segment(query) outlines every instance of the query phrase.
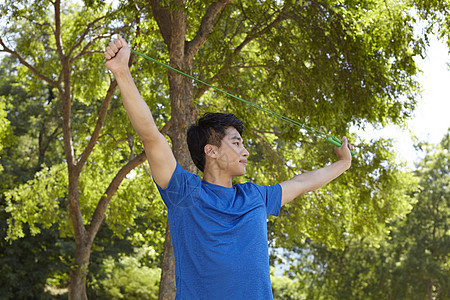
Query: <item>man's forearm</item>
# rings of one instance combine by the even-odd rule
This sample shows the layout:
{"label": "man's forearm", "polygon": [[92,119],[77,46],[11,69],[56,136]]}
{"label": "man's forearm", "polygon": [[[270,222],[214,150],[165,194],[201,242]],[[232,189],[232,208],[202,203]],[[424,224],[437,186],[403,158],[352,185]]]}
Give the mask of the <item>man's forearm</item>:
{"label": "man's forearm", "polygon": [[135,130],[143,141],[150,141],[159,137],[160,133],[155,123],[150,110],[148,106],[140,94],[134,82],[129,69],[114,74],[118,83],[124,107],[131,122]]}
{"label": "man's forearm", "polygon": [[347,170],[348,170],[351,164],[349,161],[339,160],[326,167],[319,169],[307,172],[297,175],[293,179],[294,181],[303,186],[302,190],[303,190],[302,194],[310,192],[318,189],[324,186],[339,176]]}
{"label": "man's forearm", "polygon": [[108,44],[103,55],[106,60],[105,66],[113,73],[119,86],[123,103],[129,118],[133,126],[143,143],[148,161],[152,171],[153,178],[158,185],[163,188],[167,187],[171,177],[176,167],[176,160],[169,144],[165,137],[160,133],[155,123],[149,108],[140,94],[133,80],[128,66],[130,55],[130,50],[125,40],[119,34],[118,38]]}
{"label": "man's forearm", "polygon": [[290,180],[280,183],[283,190],[282,201],[282,205],[288,203],[297,197],[304,194],[318,189],[322,187],[327,184],[347,170],[351,164],[351,160],[340,160],[330,165],[323,168],[303,173],[295,176]]}
{"label": "man's forearm", "polygon": [[312,171],[300,174],[290,180],[280,183],[283,190],[282,199],[282,205],[288,203],[298,196],[315,190],[327,184],[334,179],[350,168],[352,159],[350,150],[353,150],[353,146],[349,144],[345,136],[341,139],[342,143],[342,147],[335,147],[334,150],[339,160],[326,167]]}

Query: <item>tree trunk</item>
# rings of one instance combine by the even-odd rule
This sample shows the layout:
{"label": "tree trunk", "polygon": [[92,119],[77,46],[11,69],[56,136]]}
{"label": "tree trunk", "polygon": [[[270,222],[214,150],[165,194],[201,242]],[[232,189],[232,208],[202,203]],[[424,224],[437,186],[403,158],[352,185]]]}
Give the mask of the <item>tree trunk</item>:
{"label": "tree trunk", "polygon": [[[186,43],[186,35],[188,23],[184,0],[174,0],[175,8],[166,6],[159,0],[150,0],[149,2],[163,38],[168,48],[171,66],[188,74],[192,75],[193,61],[195,55],[207,39],[213,28],[215,20],[222,10],[231,0],[219,0],[211,3],[202,19],[201,25],[194,39]],[[187,171],[195,173],[196,168],[190,157],[186,141],[187,127],[194,124],[198,117],[198,110],[191,105],[194,98],[194,87],[191,79],[171,70],[168,73],[171,105],[171,126],[167,133],[171,139],[173,152],[178,163]],[[176,294],[175,277],[175,262],[169,228],[167,225],[166,238],[159,294],[159,299],[174,299]]]}
{"label": "tree trunk", "polygon": [[[186,170],[191,172],[195,172],[195,167],[191,160],[186,141],[186,135],[187,127],[193,124],[197,118],[197,111],[191,104],[193,97],[193,85],[191,80],[180,74],[170,70],[168,75],[170,92],[171,108],[171,119],[172,125],[169,130],[168,134],[172,142],[173,153],[179,164]],[[187,16],[183,10],[172,12],[172,29],[168,46],[171,66],[184,72],[190,74],[192,73],[193,57],[188,57],[184,55],[185,49],[185,37],[187,21]],[[176,289],[175,280],[175,262],[171,237],[169,228],[167,228],[161,280],[160,287],[159,299],[169,300],[175,298]]]}
{"label": "tree trunk", "polygon": [[73,164],[68,164],[69,174],[68,198],[69,202],[69,215],[72,222],[75,244],[76,245],[75,252],[74,262],[69,273],[70,278],[69,287],[69,299],[80,300],[87,299],[86,288],[85,286],[87,270],[89,261],[91,244],[87,243],[87,234],[85,230],[84,224],[79,204],[79,192],[78,188],[79,184],[79,178],[75,171],[75,168]]}
{"label": "tree trunk", "polygon": [[86,286],[86,279],[88,268],[90,256],[91,245],[77,245],[76,249],[75,258],[75,262],[70,271],[70,278],[69,293],[68,298],[72,300],[83,300],[87,299]]}
{"label": "tree trunk", "polygon": [[[196,109],[192,107],[191,102],[193,98],[193,86],[190,80],[180,74],[170,71],[169,74],[169,80],[171,100],[171,111],[172,109],[171,119],[172,125],[167,133],[171,139],[174,156],[182,167],[186,170],[191,172],[195,172],[196,168],[191,160],[186,141],[186,132],[189,125],[194,124],[198,114]],[[167,225],[166,232],[166,237],[159,294],[159,299],[169,300],[175,298],[176,291],[175,272],[175,261],[170,233],[169,225]],[[180,69],[180,64],[184,66],[188,66],[188,68],[181,68],[186,72],[190,73],[192,69],[192,62],[185,63],[178,60],[175,65]]]}
{"label": "tree trunk", "polygon": [[428,284],[428,300],[432,300],[433,298],[433,280],[430,278],[429,277]]}
{"label": "tree trunk", "polygon": [[170,233],[169,224],[167,224],[166,229],[163,257],[162,266],[162,271],[160,283],[159,294],[158,299],[174,299],[176,292],[175,269],[175,261],[172,242]]}

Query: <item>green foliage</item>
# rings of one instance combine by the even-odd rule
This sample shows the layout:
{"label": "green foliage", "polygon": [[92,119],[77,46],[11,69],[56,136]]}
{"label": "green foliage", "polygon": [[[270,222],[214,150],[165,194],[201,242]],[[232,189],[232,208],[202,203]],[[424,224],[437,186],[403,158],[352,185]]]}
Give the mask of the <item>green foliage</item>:
{"label": "green foliage", "polygon": [[300,300],[307,299],[304,294],[302,290],[302,286],[303,284],[299,281],[294,281],[286,277],[272,276],[271,275],[272,290],[274,299],[293,300]]}
{"label": "green foliage", "polygon": [[[448,35],[450,31],[450,5],[449,1],[431,0],[412,0],[412,2],[417,11],[417,12],[426,23],[424,30],[425,33],[429,33],[434,32],[438,33],[438,35],[449,43]],[[427,39],[426,35],[424,38]]]}
{"label": "green foliage", "polygon": [[160,197],[156,192],[156,187],[151,177],[145,172],[145,168],[149,168],[144,166],[134,170],[135,177],[127,179],[120,187],[110,204],[107,214],[106,222],[110,228],[114,230],[115,234],[121,235],[132,226],[137,226],[136,221],[137,220],[146,224],[139,225],[139,229],[136,233],[135,237],[139,239],[144,238],[151,238],[155,243],[160,242],[164,239],[165,221],[167,214],[165,207]]}
{"label": "green foliage", "polygon": [[[0,234],[0,283],[0,292],[2,299],[55,299],[47,288],[48,286],[48,278],[53,278],[59,274],[67,274],[69,266],[65,258],[71,254],[74,250],[74,243],[69,240],[61,239],[58,235],[58,230],[54,228],[44,229],[38,236],[31,236],[29,233],[26,238],[10,241],[5,241],[6,231],[2,230]],[[0,220],[2,228],[6,228],[6,220],[4,212],[0,212]]]}
{"label": "green foliage", "polygon": [[[14,134],[5,151],[9,156],[1,160],[6,169],[2,182],[5,186],[5,197],[11,217],[9,224],[11,238],[23,237],[22,226],[29,221],[31,234],[38,234],[41,227],[45,228],[58,223],[62,236],[71,235],[70,220],[66,211],[67,201],[67,168],[64,164],[64,153],[62,147],[61,100],[57,90],[47,86],[26,67],[20,65],[13,57],[6,57],[2,62],[2,79],[0,83],[0,93],[6,96],[6,103]],[[108,73],[100,62],[100,55],[91,55],[102,46],[98,37],[113,30],[106,24],[113,18],[119,18],[125,22],[127,17],[108,6],[82,7],[75,3],[62,1],[62,46],[68,51],[72,51],[73,58],[71,82],[72,100],[72,117],[71,121],[74,150],[76,156],[80,155],[86,146],[97,120],[99,111],[108,86]],[[80,200],[84,221],[88,223],[99,200],[119,169],[130,159],[135,156],[134,149],[142,149],[141,143],[130,134],[131,128],[129,122],[121,122],[127,117],[116,95],[110,107],[111,114],[105,124],[102,137],[90,157],[80,177]],[[14,46],[14,50],[18,53],[43,75],[56,81],[62,68],[51,25],[54,20],[48,12],[53,10],[50,6],[34,3],[27,6],[35,9],[29,9],[20,2],[6,1],[0,8],[8,18],[7,26],[1,29],[9,35],[7,46]],[[137,185],[127,184],[128,194],[121,192],[126,201],[115,196],[108,214],[112,228],[118,230],[117,234],[123,234],[123,230],[132,226],[136,207],[154,198],[153,188],[142,190]],[[151,179],[141,169],[136,175],[133,182],[153,186]],[[93,23],[88,34],[78,44],[74,44],[86,29],[86,22],[93,22],[97,17],[104,23]],[[133,192],[138,198],[130,197]],[[85,54],[76,57],[77,53]]]}
{"label": "green foliage", "polygon": [[[261,5],[243,1],[227,6],[210,37],[195,59],[194,73],[206,80],[218,73],[217,82],[219,86],[252,101],[315,127],[325,125],[337,135],[348,132],[350,125],[365,122],[385,124],[389,122],[400,123],[407,118],[414,104],[417,85],[412,76],[417,72],[412,57],[421,51],[420,43],[412,36],[412,18],[406,14],[404,5],[381,1],[373,1],[368,3],[323,1],[303,4],[268,2]],[[350,173],[325,190],[306,196],[286,210],[273,226],[273,237],[279,235],[277,244],[288,246],[291,241],[307,236],[342,248],[344,234],[352,234],[376,236],[383,232],[383,224],[394,216],[408,212],[408,201],[401,196],[406,180],[400,172],[400,166],[392,163],[395,158],[386,148],[390,144],[380,140],[369,146],[363,145]],[[238,180],[252,180],[260,184],[269,184],[290,178],[301,170],[309,170],[328,163],[333,155],[328,144],[250,108],[209,92],[196,100],[200,111],[233,111],[246,122],[251,164],[247,177]],[[117,171],[137,149],[143,149],[128,121],[122,123],[126,116],[116,96],[112,102],[102,136],[80,177],[80,199],[84,220],[89,220],[100,198]],[[75,154],[80,154],[87,144],[105,91],[107,74],[95,55],[86,55],[74,61],[72,81],[73,105],[73,131]],[[140,76],[136,81],[155,116],[157,123],[163,125],[171,116],[165,70],[139,58],[132,71]],[[100,17],[102,12],[99,7],[82,7],[65,3],[64,8],[62,42],[70,50],[82,30],[85,20]],[[122,230],[133,224],[133,212],[140,204],[135,201],[144,197],[132,197],[138,189],[128,188],[129,192],[118,191],[127,201],[112,201],[106,222],[120,235]],[[130,42],[145,46],[149,55],[167,62],[167,53],[153,18],[146,18],[139,25],[140,33],[128,33]],[[58,60],[54,50],[49,50],[45,59],[30,51],[25,39],[17,39],[17,49],[32,60],[46,65],[50,60],[55,64]],[[55,49],[55,42],[47,26],[30,28],[41,28],[45,38],[37,47]],[[197,16],[199,7],[188,7],[190,25],[188,36],[193,35],[199,23]],[[121,16],[112,13],[111,18],[128,18],[136,13],[135,8],[123,4]],[[18,67],[21,78],[32,78],[26,68]],[[45,72],[59,72],[60,66],[49,64]],[[271,38],[254,33],[269,27]],[[10,32],[18,32],[23,26],[18,22],[9,28]],[[245,51],[235,52],[246,39],[252,40],[245,47]],[[284,11],[277,26],[270,27],[271,23],[276,21],[280,10]],[[22,208],[31,210],[23,216],[32,216],[36,210],[26,205]],[[31,92],[40,90],[37,81],[34,87],[27,83]],[[97,27],[89,34],[102,33],[105,28]],[[145,197],[152,200],[154,189],[150,189]],[[22,12],[29,19],[34,12],[27,10]],[[291,226],[285,226],[289,220],[298,220]],[[78,48],[86,46],[88,36]],[[17,191],[15,195],[18,202],[21,194]],[[52,21],[44,16],[43,21]],[[37,120],[45,119],[41,114]],[[57,106],[50,106],[54,112]]]}
{"label": "green foliage", "polygon": [[35,172],[39,171],[43,165],[49,166],[62,162],[62,144],[59,139],[61,132],[61,126],[59,117],[57,113],[59,108],[55,93],[52,88],[33,77],[27,78],[19,74],[17,62],[11,57],[5,56],[1,62],[0,67],[0,96],[7,112],[7,119],[10,123],[10,132],[0,153],[0,161],[5,171],[0,174],[0,185],[2,190],[11,189],[20,184],[33,178]]}
{"label": "green foliage", "polygon": [[314,242],[299,242],[284,257],[293,266],[287,273],[298,281],[306,283],[307,299],[447,299],[450,294],[450,269],[448,265],[450,238],[448,221],[450,216],[450,197],[449,190],[450,176],[449,136],[448,132],[438,147],[430,148],[415,173],[418,179],[418,188],[409,194],[414,200],[413,209],[402,218],[388,222],[389,235],[375,245],[370,238],[357,238],[349,234],[344,249],[334,249],[323,244]]}
{"label": "green foliage", "polygon": [[[282,211],[282,215],[268,225],[275,246],[289,247],[293,241],[308,237],[336,247],[344,247],[345,235],[369,236],[375,240],[386,234],[385,223],[399,215],[405,215],[411,208],[410,199],[404,196],[404,192],[410,190],[411,178],[401,171],[403,166],[397,162],[390,140],[361,141],[347,132],[352,125],[363,127],[367,123],[381,126],[389,123],[402,124],[410,117],[418,91],[418,84],[413,76],[418,72],[412,57],[423,52],[423,43],[413,35],[414,18],[408,14],[406,4],[390,1],[314,1],[281,4],[270,1],[262,5],[241,1],[230,4],[195,61],[195,71],[202,80],[213,79],[216,86],[278,113],[338,136],[347,135],[359,150],[351,169],[332,184],[321,190],[302,197]],[[198,99],[199,111],[231,111],[244,121],[246,128],[244,135],[250,154],[246,177],[237,181],[251,181],[261,184],[271,184],[291,178],[295,174],[324,166],[334,159],[330,146],[317,137],[234,100],[211,91]],[[274,27],[267,26],[276,20],[281,10],[281,21]],[[256,33],[267,29],[267,35]],[[242,44],[246,47],[239,51]]]}
{"label": "green foliage", "polygon": [[[53,190],[60,177],[49,178],[48,183],[41,195],[34,189],[39,186],[21,188],[20,193],[25,196],[24,207],[16,206],[12,206],[19,216],[18,220],[12,220],[6,201],[6,193],[19,192],[19,186],[28,181],[32,182],[36,181],[35,173],[41,171],[39,177],[49,176],[61,161],[58,151],[60,144],[57,138],[58,119],[52,106],[56,102],[52,89],[29,76],[22,76],[18,69],[17,65],[11,57],[3,56],[0,66],[0,106],[4,105],[10,127],[6,140],[2,141],[0,148],[0,162],[5,171],[0,173],[0,248],[1,282],[0,293],[4,299],[29,299],[33,298],[46,299],[54,299],[47,287],[47,279],[68,272],[70,259],[66,258],[74,251],[74,243],[61,237],[57,225],[53,226],[43,218],[49,217],[58,219],[58,214],[64,214],[61,198],[55,198],[50,201],[50,206],[35,206],[41,198],[48,200],[50,194],[57,194],[60,189]],[[29,217],[33,220],[42,220],[47,226],[35,223],[31,226],[25,223]],[[25,235],[20,239],[10,239],[14,236]],[[15,227],[15,233],[8,230]],[[50,166],[54,164],[54,169],[50,169]],[[14,227],[12,223],[21,225]],[[57,214],[52,216],[52,210]]]}
{"label": "green foliage", "polygon": [[117,261],[112,258],[104,259],[101,272],[104,276],[104,278],[94,282],[90,283],[94,297],[100,299],[134,299],[138,300],[143,299],[154,300],[158,299],[158,292],[159,280],[161,273],[159,269],[151,268],[142,265],[136,257],[122,257]]}
{"label": "green foliage", "polygon": [[[421,45],[413,36],[412,26],[414,21],[406,12],[403,4],[381,1],[367,1],[363,4],[359,1],[315,1],[302,4],[286,4],[283,8],[289,17],[270,30],[270,38],[262,37],[254,39],[238,57],[233,50],[252,32],[263,29],[264,25],[274,20],[279,7],[254,5],[238,3],[229,6],[226,10],[235,12],[221,19],[220,30],[215,31],[200,53],[198,65],[204,67],[199,73],[208,78],[232,61],[226,74],[219,77],[220,85],[228,91],[233,91],[257,102],[263,106],[315,127],[324,126],[331,130],[344,132],[347,123],[357,124],[364,120],[374,123],[403,122],[410,114],[410,109],[414,107],[418,84],[410,76],[417,71],[412,57],[421,52]],[[228,106],[237,111],[257,129],[269,130],[271,123],[266,117],[238,104]],[[398,98],[399,94],[407,95],[407,100]],[[291,135],[299,136],[291,129]]]}
{"label": "green foliage", "polygon": [[[347,135],[351,126],[402,124],[411,115],[418,91],[414,56],[423,53],[423,41],[413,36],[414,19],[406,5],[397,1],[374,0],[368,1],[243,1],[234,1],[221,13],[209,38],[194,59],[193,75],[262,106],[314,127],[333,132],[335,136]],[[49,231],[61,238],[72,235],[67,210],[67,176],[62,141],[60,92],[36,77],[30,69],[20,64],[15,57],[6,56],[0,68],[0,115],[5,110],[12,131],[0,154],[4,172],[0,173],[2,220],[8,219],[8,238],[22,237],[28,232],[39,238]],[[359,150],[351,170],[328,187],[300,198],[269,223],[270,240],[273,246],[295,249],[307,238],[320,245],[323,256],[318,255],[314,266],[309,268],[320,274],[327,268],[320,258],[339,257],[357,237],[366,236],[368,245],[384,246],[382,238],[387,234],[386,224],[406,215],[411,209],[411,199],[405,196],[414,184],[414,180],[402,171],[402,165],[397,163],[389,140],[361,141],[351,135]],[[102,37],[125,25],[122,33],[134,48],[164,62],[168,62],[168,52],[148,3],[121,1],[113,6],[103,1],[78,2],[62,1],[62,24],[61,41],[64,54],[70,58],[72,114],[71,125],[75,158],[85,149],[94,128],[110,77],[100,61],[100,53],[106,43]],[[123,275],[127,271],[134,277],[146,276],[154,272],[141,266],[159,265],[164,233],[166,212],[146,168],[135,169],[122,184],[109,205],[105,222],[109,230],[94,245],[92,270],[97,273],[106,272],[110,278],[91,277],[93,286],[102,286],[109,297],[132,297],[133,283]],[[245,122],[247,144],[251,153],[248,173],[242,181],[251,180],[259,184],[271,184],[290,178],[295,174],[327,165],[334,157],[330,146],[316,137],[213,92],[205,92],[197,84],[194,102],[200,113],[208,111],[232,111]],[[6,0],[0,4],[0,14],[5,25],[0,29],[3,40],[48,79],[58,81],[62,66],[53,29],[55,25],[51,2]],[[80,204],[85,224],[89,222],[98,201],[119,169],[144,148],[128,122],[117,93],[112,100],[101,136],[79,179]],[[159,126],[163,126],[171,117],[167,71],[138,57],[132,68],[139,89],[150,107]],[[199,1],[185,6],[189,24],[186,40],[192,40],[200,26],[203,13],[209,2]],[[111,257],[130,252],[130,247],[150,249],[149,254],[136,260],[103,260],[109,248]],[[116,249],[107,243],[118,237],[125,242],[124,249]],[[294,288],[292,283],[280,282],[283,297]],[[365,292],[361,278],[351,286]],[[141,285],[150,287],[151,283],[142,279]],[[358,257],[358,250],[345,252]],[[433,1],[436,10],[440,10],[439,1]],[[60,273],[56,272],[48,278],[59,278]],[[30,247],[40,248],[34,239]],[[79,40],[88,27],[89,34]],[[90,24],[98,18],[102,22]]]}
{"label": "green foliage", "polygon": [[[400,166],[390,163],[396,160],[390,149],[390,141],[377,140],[365,145],[349,170],[336,180],[320,190],[302,196],[287,207],[283,208],[279,218],[273,221],[270,232],[277,236],[274,246],[289,248],[293,243],[309,238],[332,247],[344,248],[348,235],[370,238],[375,244],[387,234],[386,223],[395,218],[403,216],[410,211],[412,201],[406,194],[414,188],[415,182],[410,173],[403,171]],[[280,232],[286,233],[281,235],[275,233]]]}
{"label": "green foliage", "polygon": [[[2,130],[0,136],[3,148],[0,153],[1,163],[6,172],[0,172],[0,198],[2,238],[0,258],[5,264],[5,280],[0,280],[11,288],[3,294],[13,298],[33,298],[66,288],[68,276],[64,277],[73,261],[74,248],[54,254],[53,249],[59,249],[57,245],[48,246],[43,243],[49,233],[63,240],[73,235],[68,210],[68,172],[63,147],[61,115],[62,109],[61,90],[35,76],[36,72],[50,80],[56,81],[61,79],[62,64],[54,34],[54,14],[51,3],[20,1],[3,1],[0,5],[0,13],[6,25],[1,28],[2,42],[21,56],[34,70],[24,66],[13,56],[2,56],[0,71],[0,106]],[[62,24],[61,41],[64,54],[71,59],[71,78],[70,87],[65,84],[64,88],[71,88],[71,133],[76,159],[86,147],[98,118],[98,114],[108,87],[110,76],[101,62],[100,51],[106,42],[101,40],[123,22],[128,22],[127,16],[112,8],[97,1],[91,1],[92,6],[80,6],[78,2],[62,1]],[[159,198],[155,196],[154,185],[145,168],[139,168],[125,181],[111,201],[106,222],[111,230],[106,233],[99,233],[91,253],[94,263],[90,266],[94,271],[106,254],[115,258],[119,253],[130,254],[130,247],[145,247],[149,252],[140,258],[143,265],[159,265],[166,214]],[[115,94],[110,106],[110,113],[103,129],[102,134],[79,179],[80,203],[85,224],[89,223],[98,202],[118,170],[142,150],[142,144],[133,135],[129,122],[122,122],[127,119],[119,98]],[[36,271],[28,261],[22,268],[8,269],[19,257],[22,243],[29,247],[29,259],[40,258],[41,277],[35,276]],[[3,111],[7,111],[7,120],[12,124],[7,143],[3,144]],[[16,286],[22,281],[26,287],[21,293]],[[85,33],[86,29],[91,30],[77,45],[77,40]],[[55,260],[65,267],[56,269]],[[32,290],[28,288],[28,284],[36,287]],[[52,288],[44,292],[47,284]],[[102,22],[90,23],[97,19]]]}
{"label": "green foliage", "polygon": [[420,188],[414,196],[417,201],[412,211],[394,233],[393,241],[397,240],[402,243],[397,251],[396,273],[400,273],[399,279],[393,285],[393,289],[399,289],[406,295],[416,295],[424,298],[428,295],[442,299],[450,298],[450,268],[448,264],[450,249],[450,233],[449,229],[450,205],[450,128],[439,145],[428,151],[418,167],[416,173],[420,180],[419,184]]}
{"label": "green foliage", "polygon": [[9,238],[16,238],[23,237],[24,233],[22,229],[24,223],[28,223],[32,236],[41,232],[39,225],[49,229],[53,224],[60,224],[60,228],[64,228],[66,218],[65,214],[65,210],[60,210],[60,206],[64,206],[65,195],[67,187],[67,168],[63,165],[55,165],[50,168],[45,168],[36,174],[35,178],[13,190],[5,192],[7,207],[6,212],[13,216],[9,223]]}
{"label": "green foliage", "polygon": [[[194,72],[202,79],[212,78],[218,72],[217,83],[224,89],[240,95],[261,105],[313,126],[325,125],[337,135],[346,133],[352,123],[359,124],[363,121],[384,124],[388,122],[400,123],[407,118],[414,104],[417,85],[412,76],[417,72],[412,57],[422,49],[412,35],[412,18],[406,14],[404,5],[388,3],[390,9],[385,11],[385,1],[373,1],[362,5],[358,2],[343,3],[324,1],[302,4],[269,2],[261,5],[244,1],[227,6],[210,37],[196,58]],[[282,237],[287,235],[293,240],[306,236],[341,247],[344,233],[376,236],[383,231],[383,224],[395,215],[407,212],[408,204],[404,199],[397,201],[402,190],[393,186],[405,183],[384,143],[379,140],[379,147],[362,147],[351,173],[325,190],[306,196],[282,215],[274,226],[275,233],[280,234],[279,245],[288,245],[289,241]],[[328,146],[314,137],[251,109],[208,92],[204,97],[197,99],[200,112],[232,110],[246,122],[252,164],[246,178],[261,184],[268,184],[289,178],[300,170],[309,170],[328,163],[331,156]],[[128,122],[116,121],[127,119],[118,99],[114,97],[101,138],[80,177],[80,201],[84,218],[87,222],[112,178],[135,149],[143,149]],[[105,94],[107,73],[94,55],[86,55],[74,61],[72,81],[74,154],[80,154],[87,144],[90,133],[95,124],[101,98]],[[54,78],[61,68],[49,26],[38,26],[39,22],[52,22],[47,16],[39,17],[48,7],[42,6],[36,12],[26,9],[20,12],[18,22],[9,25],[8,32],[13,35],[23,29],[26,22],[36,17],[28,31],[40,29],[44,38],[39,42],[17,37],[15,41],[17,50],[26,58],[45,67],[43,73]],[[156,122],[163,125],[170,117],[166,81],[162,79],[166,71],[140,59],[133,71],[139,74],[137,82],[155,115]],[[64,3],[62,43],[69,50],[83,30],[83,23],[105,13],[98,7],[79,7],[74,4]],[[119,192],[128,201],[113,201],[108,212],[107,224],[113,226],[120,235],[120,229],[133,224],[133,212],[140,204],[130,195],[136,191],[127,187],[131,192]],[[150,45],[148,54],[164,61],[168,58],[153,18],[146,18],[140,27],[141,35],[129,34],[137,44]],[[48,219],[33,218],[36,212],[44,209],[22,205],[22,213],[12,214],[20,219],[12,224],[20,227],[26,215],[31,223],[43,221],[45,227],[56,220],[55,215]],[[135,9],[123,4],[121,16],[111,13],[110,18],[122,17],[126,20],[136,13]],[[30,187],[22,187],[23,191],[9,192],[9,204],[14,197],[19,204],[21,195],[32,193]],[[188,11],[192,26],[199,25],[195,9],[190,7]],[[17,67],[20,78],[33,78],[25,67]],[[30,42],[46,51],[30,52]],[[267,28],[271,38],[254,33]],[[107,29],[100,26],[92,31],[92,35],[103,32]],[[28,89],[38,92],[39,82],[31,80],[36,84]],[[280,16],[281,20],[272,27],[271,23],[276,21],[280,10],[285,11]],[[145,197],[151,200],[154,189],[148,189]],[[288,220],[299,220],[292,226],[285,226]],[[86,46],[90,35],[76,49]],[[246,50],[235,52],[243,42]],[[20,236],[20,228],[10,230]],[[45,181],[35,187],[46,187]],[[399,94],[406,94],[407,98],[399,98]],[[129,141],[129,146],[118,141]],[[92,48],[100,46],[96,41]]]}

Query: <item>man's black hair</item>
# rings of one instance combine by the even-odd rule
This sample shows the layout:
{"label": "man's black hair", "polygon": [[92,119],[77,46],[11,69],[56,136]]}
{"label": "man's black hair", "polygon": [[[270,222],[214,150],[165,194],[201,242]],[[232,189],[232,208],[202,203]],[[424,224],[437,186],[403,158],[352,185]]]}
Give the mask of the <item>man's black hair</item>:
{"label": "man's black hair", "polygon": [[233,127],[242,135],[244,128],[243,122],[237,118],[233,113],[205,113],[198,121],[196,125],[192,125],[187,132],[187,142],[191,157],[198,169],[204,172],[205,164],[205,158],[204,147],[208,144],[214,145],[220,147],[221,145],[221,141],[225,135],[225,129],[228,127]]}

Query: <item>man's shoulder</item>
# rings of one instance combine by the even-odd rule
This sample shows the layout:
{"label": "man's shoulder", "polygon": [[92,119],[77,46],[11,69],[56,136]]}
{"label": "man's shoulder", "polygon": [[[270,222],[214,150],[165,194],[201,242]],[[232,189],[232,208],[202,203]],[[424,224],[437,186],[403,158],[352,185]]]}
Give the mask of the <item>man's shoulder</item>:
{"label": "man's shoulder", "polygon": [[199,198],[201,194],[201,181],[198,175],[189,172],[183,169],[178,162],[176,168],[170,179],[169,183],[166,189],[163,189],[157,186],[161,196],[164,202],[169,209],[176,208],[184,208],[189,207],[194,204],[193,199]]}
{"label": "man's shoulder", "polygon": [[[199,176],[190,172],[186,170],[177,162],[176,168],[175,169],[171,177],[168,186],[168,190],[173,189],[178,187],[181,185],[187,185],[193,187],[197,187],[201,184],[201,180]],[[165,189],[161,189],[159,190],[163,190]]]}

